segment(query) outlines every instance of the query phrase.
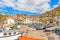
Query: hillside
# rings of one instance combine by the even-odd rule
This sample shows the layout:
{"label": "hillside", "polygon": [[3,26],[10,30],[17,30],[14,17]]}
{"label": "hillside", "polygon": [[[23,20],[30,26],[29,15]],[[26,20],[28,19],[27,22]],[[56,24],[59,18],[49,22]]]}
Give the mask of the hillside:
{"label": "hillside", "polygon": [[[55,17],[60,16],[60,6],[52,10],[48,11],[45,13],[41,15],[35,17],[38,17],[39,17],[41,22],[46,23],[48,21],[56,21],[56,19],[54,19]],[[0,14],[0,23],[4,21],[3,20],[7,19],[6,18],[6,17],[10,16],[6,14],[4,15],[5,14]],[[21,17],[25,16],[23,17],[30,17],[28,16],[26,14],[22,15],[17,14],[16,13],[17,17],[23,16]],[[30,16],[33,17],[35,16]]]}
{"label": "hillside", "polygon": [[45,12],[47,13],[45,13],[41,15],[48,16],[59,16],[60,14],[60,6],[58,6],[58,7],[52,10]]}
{"label": "hillside", "polygon": [[55,17],[60,16],[60,6],[52,10],[48,11],[45,13],[39,16],[40,20],[44,23],[45,22],[46,23],[48,21],[56,21],[56,19],[54,19]]}

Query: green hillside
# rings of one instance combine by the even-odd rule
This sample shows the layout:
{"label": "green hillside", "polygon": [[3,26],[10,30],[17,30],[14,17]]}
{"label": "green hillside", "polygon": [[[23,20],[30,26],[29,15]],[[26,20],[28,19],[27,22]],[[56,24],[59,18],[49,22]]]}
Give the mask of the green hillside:
{"label": "green hillside", "polygon": [[[60,6],[52,10],[48,11],[41,15],[39,17],[41,21],[46,23],[48,21],[56,21],[54,18],[58,16],[60,16]],[[43,19],[43,20],[42,21],[42,19]]]}
{"label": "green hillside", "polygon": [[41,15],[48,16],[56,16],[60,15],[60,6],[52,10],[45,12],[47,13],[45,13]]}

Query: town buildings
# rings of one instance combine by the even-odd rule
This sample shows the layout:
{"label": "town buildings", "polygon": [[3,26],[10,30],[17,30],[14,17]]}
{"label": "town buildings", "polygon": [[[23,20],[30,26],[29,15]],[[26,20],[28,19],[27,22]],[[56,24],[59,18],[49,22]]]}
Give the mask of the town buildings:
{"label": "town buildings", "polygon": [[59,22],[57,24],[59,28],[60,26],[60,16],[58,16],[57,18],[57,22]]}

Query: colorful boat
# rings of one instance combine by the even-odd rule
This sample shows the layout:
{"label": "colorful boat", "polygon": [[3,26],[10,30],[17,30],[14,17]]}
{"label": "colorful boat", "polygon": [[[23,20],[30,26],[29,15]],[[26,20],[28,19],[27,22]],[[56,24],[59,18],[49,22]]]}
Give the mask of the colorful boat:
{"label": "colorful boat", "polygon": [[1,32],[0,33],[0,40],[17,40],[19,35],[20,37],[21,35],[23,33],[18,30],[7,30],[9,31]]}
{"label": "colorful boat", "polygon": [[25,36],[20,36],[19,35],[18,40],[47,40],[44,38],[33,38]]}

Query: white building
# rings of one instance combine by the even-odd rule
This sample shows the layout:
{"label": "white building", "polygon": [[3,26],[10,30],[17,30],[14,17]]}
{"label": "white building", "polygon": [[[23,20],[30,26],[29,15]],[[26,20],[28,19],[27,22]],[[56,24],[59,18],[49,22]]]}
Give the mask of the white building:
{"label": "white building", "polygon": [[58,20],[60,21],[60,16],[58,16]]}
{"label": "white building", "polygon": [[56,17],[59,18],[57,20],[59,28],[60,26],[60,16]]}
{"label": "white building", "polygon": [[4,20],[4,24],[14,24],[15,22],[15,20],[11,18],[7,18],[9,19]]}
{"label": "white building", "polygon": [[29,19],[27,17],[25,23],[28,24],[28,23],[32,23],[33,22]]}
{"label": "white building", "polygon": [[21,25],[17,25],[17,28],[20,29],[21,27]]}
{"label": "white building", "polygon": [[8,19],[7,22],[7,24],[14,24],[14,19]]}

